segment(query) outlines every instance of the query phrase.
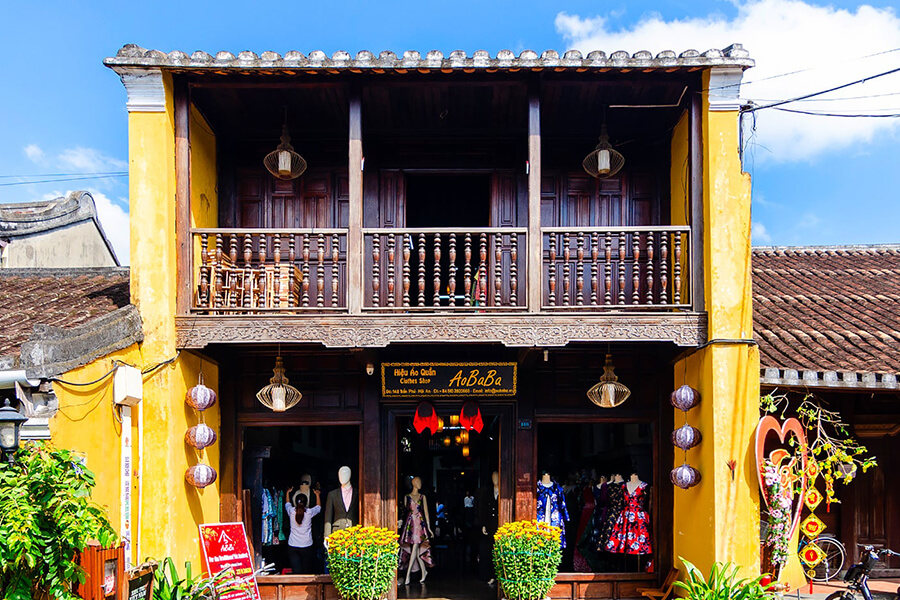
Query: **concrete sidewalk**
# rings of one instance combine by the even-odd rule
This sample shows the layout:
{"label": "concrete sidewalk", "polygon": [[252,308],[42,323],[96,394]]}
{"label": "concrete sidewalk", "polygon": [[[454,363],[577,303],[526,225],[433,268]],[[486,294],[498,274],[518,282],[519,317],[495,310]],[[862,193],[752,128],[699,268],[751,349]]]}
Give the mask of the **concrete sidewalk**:
{"label": "concrete sidewalk", "polygon": [[[838,580],[823,584],[813,583],[812,586],[808,585],[799,590],[799,596],[797,590],[785,595],[784,598],[788,600],[792,598],[800,598],[800,600],[824,600],[827,596],[836,591],[846,590],[846,586],[842,581]],[[894,598],[900,585],[900,579],[870,579],[868,583],[869,587],[873,594],[873,598],[877,600],[890,600]],[[859,600],[862,600],[862,596],[858,595]]]}

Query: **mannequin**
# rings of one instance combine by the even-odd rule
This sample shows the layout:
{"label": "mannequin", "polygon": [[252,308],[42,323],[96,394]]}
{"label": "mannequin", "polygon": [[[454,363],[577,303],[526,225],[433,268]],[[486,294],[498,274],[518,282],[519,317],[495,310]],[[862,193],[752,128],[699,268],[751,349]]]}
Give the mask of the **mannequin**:
{"label": "mannequin", "polygon": [[340,487],[328,493],[325,508],[325,518],[324,531],[326,538],[334,531],[348,528],[358,523],[359,515],[357,491],[350,483],[351,475],[351,470],[348,466],[344,466],[339,469],[338,476]]}
{"label": "mannequin", "polygon": [[302,474],[300,480],[301,482],[296,492],[304,494],[307,498],[308,504],[311,499],[311,483],[312,479],[309,474]]}
{"label": "mannequin", "polygon": [[495,470],[491,475],[491,486],[485,487],[479,490],[476,500],[476,525],[481,531],[478,542],[479,577],[490,585],[494,584],[493,564],[492,557],[493,537],[498,528],[499,490],[499,473]]}
{"label": "mannequin", "polygon": [[566,548],[565,524],[569,519],[564,493],[562,486],[553,480],[549,472],[543,471],[537,486],[537,520],[547,523],[553,526],[560,527],[561,531],[560,539],[562,548]]}
{"label": "mannequin", "polygon": [[610,552],[635,555],[652,553],[651,539],[649,529],[650,522],[646,507],[649,497],[649,486],[640,479],[636,470],[632,470],[627,481],[623,486],[624,505],[611,532],[606,548]]}
{"label": "mannequin", "polygon": [[600,481],[593,485],[585,486],[582,491],[582,509],[576,531],[577,546],[573,556],[574,568],[576,572],[589,572],[594,570],[592,556],[594,545],[593,521],[598,510],[602,510],[598,501],[606,477],[601,477]]}
{"label": "mannequin", "polygon": [[425,495],[420,492],[422,485],[420,477],[414,477],[411,483],[412,491],[404,497],[403,506],[406,512],[405,517],[398,524],[400,531],[401,558],[400,568],[406,567],[405,585],[409,585],[414,565],[421,573],[420,583],[424,583],[428,573],[426,566],[433,566],[430,554],[430,547],[429,538],[433,537],[431,530],[427,501]]}
{"label": "mannequin", "polygon": [[605,552],[608,551],[607,544],[614,527],[625,505],[624,493],[625,495],[624,480],[620,474],[615,472],[610,475],[609,481],[606,485],[606,491],[601,501],[605,509],[598,524],[598,534],[596,542],[596,550]]}

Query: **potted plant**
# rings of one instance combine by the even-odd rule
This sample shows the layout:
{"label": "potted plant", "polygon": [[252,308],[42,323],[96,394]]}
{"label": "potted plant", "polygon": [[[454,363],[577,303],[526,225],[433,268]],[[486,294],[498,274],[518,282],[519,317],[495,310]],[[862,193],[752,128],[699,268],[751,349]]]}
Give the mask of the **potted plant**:
{"label": "potted plant", "polygon": [[674,581],[674,585],[686,591],[686,597],[691,600],[770,600],[775,598],[775,594],[761,584],[763,577],[737,579],[741,567],[730,562],[726,563],[715,562],[707,579],[696,566],[683,558],[679,557],[686,568],[686,581]]}
{"label": "potted plant", "polygon": [[399,551],[398,534],[385,528],[371,527],[356,526],[336,531],[328,536],[328,567],[334,585],[343,600],[378,600],[385,597],[390,590],[397,568],[397,559]]}
{"label": "potted plant", "polygon": [[503,597],[509,600],[539,600],[545,598],[554,584],[562,556],[560,537],[561,529],[542,522],[533,520],[510,522],[500,527],[494,536],[493,559],[496,574]]}

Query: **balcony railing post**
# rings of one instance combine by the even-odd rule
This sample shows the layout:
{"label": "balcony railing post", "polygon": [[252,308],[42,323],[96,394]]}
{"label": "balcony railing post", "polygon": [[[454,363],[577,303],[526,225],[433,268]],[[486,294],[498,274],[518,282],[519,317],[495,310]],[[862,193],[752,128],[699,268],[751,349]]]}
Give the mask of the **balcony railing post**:
{"label": "balcony railing post", "polygon": [[358,89],[353,89],[349,104],[349,163],[348,167],[349,181],[348,223],[349,229],[347,243],[347,300],[349,312],[353,314],[361,314],[364,303],[364,284],[363,263],[364,245],[363,230],[363,158],[362,135],[361,97]]}
{"label": "balcony railing post", "polygon": [[540,120],[540,90],[536,83],[530,91],[528,101],[528,229],[526,240],[527,247],[526,254],[526,303],[528,312],[540,312],[542,300],[542,273],[543,239],[540,228],[541,198],[541,143]]}

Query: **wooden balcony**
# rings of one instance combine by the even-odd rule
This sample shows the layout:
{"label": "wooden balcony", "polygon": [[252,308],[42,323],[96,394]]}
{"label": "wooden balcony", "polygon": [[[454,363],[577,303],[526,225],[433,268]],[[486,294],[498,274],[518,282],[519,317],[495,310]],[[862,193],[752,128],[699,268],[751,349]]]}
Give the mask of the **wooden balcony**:
{"label": "wooden balcony", "polygon": [[[189,314],[177,317],[179,345],[200,348],[210,343],[315,341],[338,347],[383,346],[396,341],[473,341],[498,342],[513,346],[554,346],[599,339],[668,340],[685,346],[701,343],[705,336],[705,316],[690,304],[691,230],[687,226],[605,228],[541,228],[539,241],[529,237],[527,228],[391,228],[361,229],[362,273],[352,274],[348,254],[349,229],[193,229],[192,297]],[[528,259],[533,241],[540,244],[541,268],[529,268]]]}

